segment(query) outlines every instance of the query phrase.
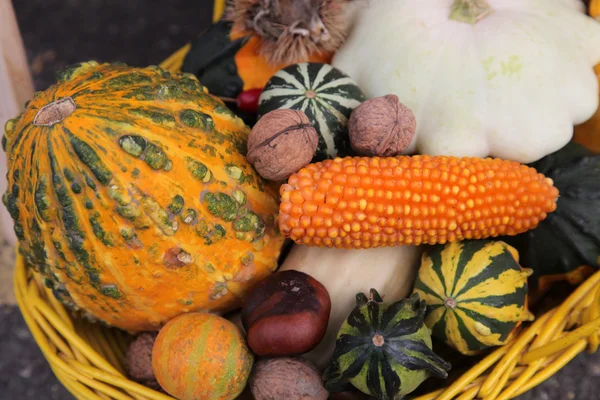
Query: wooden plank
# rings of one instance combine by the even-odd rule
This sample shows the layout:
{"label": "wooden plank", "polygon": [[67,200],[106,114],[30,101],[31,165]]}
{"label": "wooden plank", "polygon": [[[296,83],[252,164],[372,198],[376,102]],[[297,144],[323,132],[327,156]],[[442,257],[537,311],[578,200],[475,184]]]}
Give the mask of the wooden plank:
{"label": "wooden plank", "polygon": [[[0,127],[4,127],[7,120],[15,116],[22,111],[24,103],[32,97],[34,89],[26,55],[11,0],[0,0]],[[12,221],[4,207],[0,205],[0,228],[2,232],[0,236],[14,245],[16,241],[12,227]],[[0,195],[6,191],[6,154],[0,150]]]}

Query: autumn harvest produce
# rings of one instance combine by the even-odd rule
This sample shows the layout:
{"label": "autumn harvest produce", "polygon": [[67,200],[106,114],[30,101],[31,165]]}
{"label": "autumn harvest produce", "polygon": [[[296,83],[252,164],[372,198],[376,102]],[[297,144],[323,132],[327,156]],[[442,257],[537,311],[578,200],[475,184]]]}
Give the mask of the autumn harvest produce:
{"label": "autumn harvest produce", "polygon": [[305,113],[299,110],[279,109],[270,112],[265,115],[254,125],[248,139],[248,145],[247,158],[261,176],[266,179],[279,182],[285,180],[293,173],[310,163],[317,149],[319,139],[317,133]]}
{"label": "autumn harvest produce", "polygon": [[181,315],[171,320],[160,330],[153,347],[152,362],[157,381],[166,392],[181,400],[195,400],[199,399],[216,400],[233,400],[244,390],[254,362],[254,357],[248,348],[242,335],[232,323],[221,317],[206,313],[190,313]]}
{"label": "autumn harvest produce", "polygon": [[215,95],[234,98],[257,89],[263,89],[273,75],[287,66],[304,62],[328,63],[345,38],[354,14],[353,10],[360,2],[341,0],[328,0],[316,2],[312,0],[274,1],[234,0],[224,5],[226,9],[223,16],[191,42],[190,47],[182,63],[182,70],[196,75],[201,82]]}
{"label": "autumn harvest produce", "polygon": [[327,331],[324,338],[315,349],[302,356],[321,369],[325,368],[329,362],[334,351],[336,339],[340,328],[356,305],[354,293],[367,293],[371,286],[377,286],[382,297],[391,302],[403,299],[411,293],[418,267],[422,249],[416,246],[385,247],[363,250],[357,250],[311,247],[303,245],[294,245],[282,264],[279,271],[295,270],[303,272],[313,277],[324,285],[332,300],[330,317],[327,326]]}
{"label": "autumn harvest produce", "polygon": [[546,1],[532,0],[511,1],[499,0],[379,0],[369,2],[361,9],[347,39],[332,60],[332,65],[348,74],[362,89],[369,98],[395,93],[415,114],[417,123],[416,137],[406,151],[432,155],[495,157],[527,163],[538,160],[566,145],[573,135],[573,126],[589,119],[598,108],[598,83],[593,67],[600,62],[600,24],[584,14],[583,2],[575,0]]}
{"label": "autumn harvest produce", "polygon": [[347,125],[352,111],[365,100],[362,90],[354,81],[343,72],[328,64],[316,63],[299,63],[287,67],[279,71],[270,79],[260,97],[258,113],[260,118],[273,110],[284,109],[302,110],[316,130],[319,136],[318,146],[313,161],[319,161],[338,156],[342,157],[351,154],[352,150],[349,139]]}
{"label": "autumn harvest produce", "polygon": [[281,232],[296,242],[312,246],[352,248],[356,249],[407,244],[432,244],[516,234],[532,229],[551,212],[555,210],[558,192],[550,180],[532,168],[509,161],[497,159],[462,158],[441,156],[400,156],[387,158],[347,157],[311,164],[290,177],[287,184],[282,185],[279,224]]}
{"label": "autumn harvest produce", "polygon": [[[81,63],[59,71],[57,84],[35,95],[21,114],[7,122],[2,144],[8,160],[8,189],[2,197],[20,241],[14,289],[24,318],[58,378],[77,398],[211,400],[510,399],[530,390],[581,351],[598,347],[599,306],[600,256],[600,166],[598,120],[600,56],[600,23],[582,14],[581,0],[225,0],[215,3],[214,25],[159,66],[135,68],[120,64]],[[552,308],[570,288],[575,290],[558,308]]]}
{"label": "autumn harvest produce", "polygon": [[403,105],[395,95],[387,95],[380,97],[369,99],[356,108],[351,114],[348,126],[350,142],[353,149],[357,154],[365,156],[378,156],[382,157],[400,155],[410,144],[414,137],[416,128],[416,118],[410,109]]}
{"label": "autumn harvest produce", "polygon": [[364,393],[382,400],[393,400],[401,398],[415,390],[423,381],[432,376],[445,379],[448,375],[451,365],[433,352],[430,332],[424,322],[426,306],[417,293],[406,299],[391,303],[384,303],[381,297],[375,289],[371,289],[369,298],[361,293],[356,296],[356,306],[340,329],[336,343],[336,348],[330,364],[324,374],[325,387],[332,392],[344,391],[348,382]]}
{"label": "autumn harvest produce", "polygon": [[463,354],[474,355],[493,346],[500,346],[512,340],[522,322],[534,320],[534,316],[527,310],[528,278],[532,273],[532,269],[523,269],[519,264],[519,255],[515,249],[500,241],[482,240],[473,240],[434,246],[424,254],[415,285],[415,291],[427,304],[426,324],[432,331],[433,336],[443,341]]}
{"label": "autumn harvest produce", "polygon": [[274,192],[253,169],[244,156],[249,129],[220,102],[209,95],[193,76],[172,74],[157,67],[139,68],[90,62],[75,65],[60,72],[57,84],[35,95],[23,114],[8,122],[2,144],[8,156],[8,190],[2,198],[13,219],[21,250],[27,264],[45,277],[46,284],[63,303],[74,310],[83,310],[89,317],[129,331],[155,330],[163,323],[183,312],[195,310],[225,311],[239,306],[245,290],[277,268],[277,260],[283,240],[276,227],[277,199]]}
{"label": "autumn harvest produce", "polygon": [[256,285],[245,298],[242,309],[242,322],[247,333],[249,346],[256,355],[272,357],[293,356],[302,354],[311,350],[319,344],[326,332],[331,309],[331,299],[325,287],[319,282],[305,273],[298,271],[289,270],[277,272]]}

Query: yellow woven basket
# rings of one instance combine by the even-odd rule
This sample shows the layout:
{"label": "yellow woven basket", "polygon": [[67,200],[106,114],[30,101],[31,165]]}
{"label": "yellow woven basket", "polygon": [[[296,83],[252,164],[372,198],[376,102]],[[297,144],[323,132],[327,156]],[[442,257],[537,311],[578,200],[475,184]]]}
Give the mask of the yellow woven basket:
{"label": "yellow woven basket", "polygon": [[[549,378],[578,354],[586,349],[590,352],[598,350],[600,330],[600,270],[581,285],[557,308],[537,317],[536,321],[521,332],[517,338],[505,346],[498,348],[444,389],[418,397],[414,400],[484,399],[489,400],[511,399],[529,390]],[[31,332],[58,379],[79,400],[118,400],[145,399],[168,400],[173,398],[127,379],[124,364],[125,353],[131,339],[127,333],[74,318],[54,297],[37,276],[27,269],[21,256],[17,256],[14,284],[18,305]],[[181,68],[182,61],[188,49],[187,45],[175,53],[161,65],[165,68],[175,71]],[[215,0],[215,19],[221,15],[225,0]],[[591,9],[593,17],[600,13],[600,0],[593,0]]]}

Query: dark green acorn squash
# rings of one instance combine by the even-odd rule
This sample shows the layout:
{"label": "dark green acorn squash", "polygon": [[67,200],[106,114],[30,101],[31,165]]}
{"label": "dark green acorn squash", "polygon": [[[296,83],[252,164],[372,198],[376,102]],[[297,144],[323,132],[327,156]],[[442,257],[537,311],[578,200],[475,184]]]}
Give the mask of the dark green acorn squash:
{"label": "dark green acorn squash", "polygon": [[340,392],[348,389],[349,383],[364,393],[375,397],[379,400],[392,400],[399,399],[415,390],[424,380],[431,376],[445,379],[451,365],[433,352],[430,331],[424,323],[426,305],[417,294],[413,294],[410,298],[387,304],[383,302],[376,290],[372,289],[370,300],[363,293],[357,294],[357,305],[340,329],[331,363],[326,370],[323,377],[327,389],[331,392]]}
{"label": "dark green acorn squash", "polygon": [[507,237],[502,239],[518,250],[522,265],[534,269],[534,276],[538,278],[550,275],[554,276],[565,275],[582,266],[588,266],[598,269],[600,252],[600,156],[578,144],[571,143],[562,149],[532,164],[533,168],[553,180],[560,193],[557,203],[557,209],[540,222],[537,228],[515,237]]}

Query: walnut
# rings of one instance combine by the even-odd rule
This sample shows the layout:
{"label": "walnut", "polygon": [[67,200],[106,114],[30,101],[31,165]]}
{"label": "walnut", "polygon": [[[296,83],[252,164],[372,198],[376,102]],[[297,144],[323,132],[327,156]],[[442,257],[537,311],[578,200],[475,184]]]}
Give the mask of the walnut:
{"label": "walnut", "polygon": [[318,143],[318,134],[303,111],[283,109],[272,111],[266,114],[257,122],[249,136],[247,158],[254,166],[257,171],[263,178],[274,181],[279,181],[287,179],[291,175],[310,163],[316,151]]}
{"label": "walnut", "polygon": [[254,367],[250,378],[249,385],[255,400],[272,400],[276,399],[295,400],[326,400],[328,397],[328,393],[324,386],[319,372],[316,367],[307,361],[297,358],[275,358],[271,359],[263,359],[257,362]]}
{"label": "walnut", "polygon": [[397,95],[388,95],[367,100],[352,112],[349,122],[349,135],[352,148],[361,155],[368,156],[379,156],[384,157],[398,155],[409,146],[415,134],[416,128],[416,120],[412,110],[400,103]]}

